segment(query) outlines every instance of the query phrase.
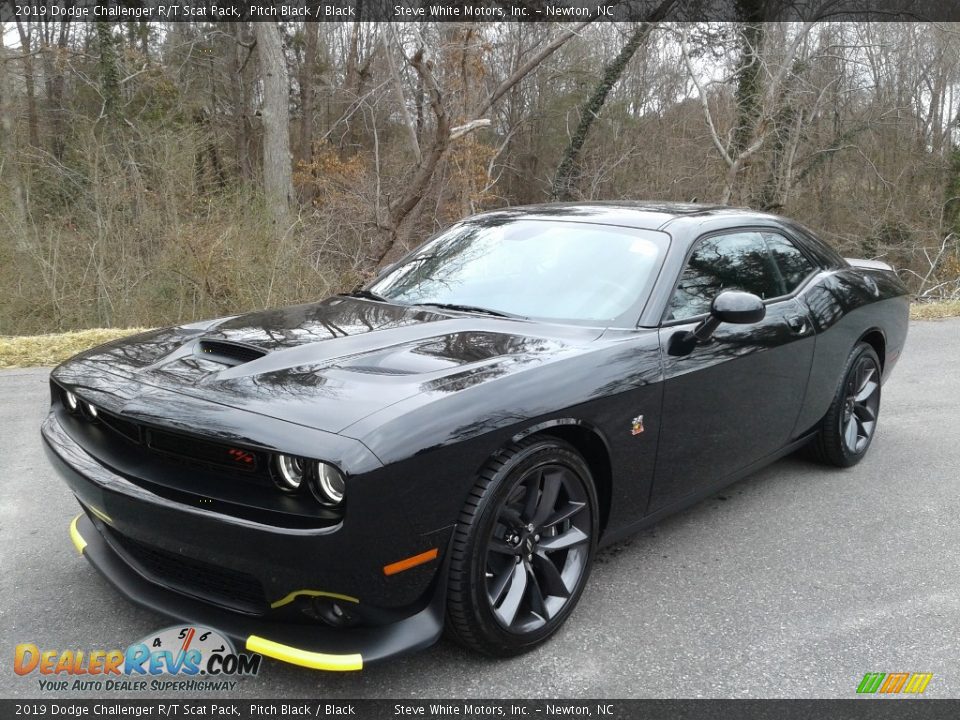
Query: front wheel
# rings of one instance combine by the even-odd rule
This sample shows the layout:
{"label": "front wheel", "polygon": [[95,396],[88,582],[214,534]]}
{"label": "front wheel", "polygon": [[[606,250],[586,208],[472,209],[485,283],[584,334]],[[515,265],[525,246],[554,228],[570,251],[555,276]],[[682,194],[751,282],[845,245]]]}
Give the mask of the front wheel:
{"label": "front wheel", "polygon": [[597,499],[591,473],[583,458],[568,444],[550,437],[516,443],[491,461],[480,475],[459,518],[452,552],[448,590],[447,628],[453,638],[469,648],[494,656],[514,656],[538,646],[558,630],[576,605],[588,578],[596,546],[598,527]]}
{"label": "front wheel", "polygon": [[865,455],[873,439],[879,415],[881,391],[881,369],[878,356],[869,344],[860,342],[852,351],[845,366],[841,382],[829,410],[823,419],[817,436],[813,442],[814,454],[823,462],[840,467],[850,467],[859,462]]}

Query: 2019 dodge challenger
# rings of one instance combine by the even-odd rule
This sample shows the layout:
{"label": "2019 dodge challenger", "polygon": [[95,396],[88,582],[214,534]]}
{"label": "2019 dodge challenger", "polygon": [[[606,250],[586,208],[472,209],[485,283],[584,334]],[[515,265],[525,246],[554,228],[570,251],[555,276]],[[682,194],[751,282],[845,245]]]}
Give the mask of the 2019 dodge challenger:
{"label": "2019 dodge challenger", "polygon": [[51,375],[52,407],[41,429],[48,455],[82,506],[70,530],[76,547],[123,595],[169,616],[217,628],[249,651],[314,668],[345,671],[433,644],[444,630],[469,648],[500,657],[537,647],[559,629],[579,601],[598,547],[616,541],[805,445],[825,463],[847,468],[863,458],[875,434],[882,389],[905,345],[909,303],[905,289],[888,266],[876,261],[849,261],[789,219],[729,207],[654,203],[586,203],[515,207],[465,218],[409,254],[362,289],[313,303],[158,330],[91,349],[58,366]]}

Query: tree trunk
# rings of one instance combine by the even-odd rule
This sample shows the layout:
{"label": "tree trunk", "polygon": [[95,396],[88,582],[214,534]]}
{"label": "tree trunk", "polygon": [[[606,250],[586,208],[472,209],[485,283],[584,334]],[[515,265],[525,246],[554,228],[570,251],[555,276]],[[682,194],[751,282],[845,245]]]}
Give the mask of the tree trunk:
{"label": "tree trunk", "polygon": [[65,139],[66,128],[64,100],[66,65],[65,61],[68,37],[69,20],[59,21],[59,30],[55,48],[51,46],[53,39],[53,32],[45,34],[42,52],[44,73],[46,84],[46,112],[50,129],[52,152],[55,159],[59,161],[63,159],[66,146]]}
{"label": "tree trunk", "polygon": [[[416,163],[419,164],[422,160],[420,145],[419,133],[422,129],[422,105],[418,106],[420,126],[415,125],[408,110],[401,80],[393,55],[392,48],[388,40],[384,39],[383,49],[390,75],[391,85],[403,125],[407,135],[409,144]],[[397,46],[402,51],[402,47],[397,40]],[[422,78],[419,82],[422,93]]]}
{"label": "tree trunk", "polygon": [[[241,178],[248,179],[253,176],[253,170],[250,149],[250,124],[248,112],[249,104],[244,77],[244,68],[251,52],[247,44],[243,39],[243,30],[247,23],[236,23],[232,26],[235,43],[230,74],[231,84],[231,102],[233,106],[233,131],[236,157],[237,171]],[[243,53],[247,53],[246,59]]]}
{"label": "tree trunk", "polygon": [[6,173],[15,215],[12,232],[17,248],[23,250],[27,247],[26,237],[27,213],[24,188],[17,161],[17,148],[14,117],[14,107],[13,86],[10,75],[9,61],[4,57],[3,44],[3,33],[0,31],[0,135],[2,139],[3,158],[2,169]]}
{"label": "tree trunk", "polygon": [[263,88],[263,100],[262,119],[264,131],[263,146],[263,187],[276,233],[280,236],[288,230],[293,193],[289,132],[288,74],[281,42],[280,29],[275,22],[257,22],[255,27]]}
{"label": "tree trunk", "polygon": [[960,145],[955,145],[950,154],[944,193],[943,216],[944,232],[954,234],[960,241]]}
{"label": "tree trunk", "polygon": [[31,146],[36,147],[40,146],[36,98],[35,79],[32,36],[32,31],[25,28],[23,23],[17,18],[16,25],[20,40],[23,57],[24,81],[27,99],[29,142]]}
{"label": "tree trunk", "polygon": [[305,37],[304,56],[299,79],[301,112],[297,153],[297,165],[308,165],[312,159],[313,126],[314,114],[314,70],[316,63],[319,24],[314,22],[306,22],[304,27]]}
{"label": "tree trunk", "polygon": [[100,91],[103,101],[102,117],[103,115],[111,126],[119,115],[119,98],[120,92],[118,62],[115,43],[110,24],[99,20],[96,24],[96,33],[99,57]]}
{"label": "tree trunk", "polygon": [[[352,25],[349,45],[347,54],[344,81],[340,98],[338,114],[345,115],[360,95],[364,80],[363,74],[360,63],[360,49],[361,21],[359,16]],[[348,121],[345,132],[339,138],[339,144],[341,155],[347,155],[347,148],[356,145],[359,137],[356,124]],[[362,10],[358,6],[358,16]]]}
{"label": "tree trunk", "polygon": [[[765,35],[763,23],[758,22],[745,22],[741,29],[741,52],[738,64],[735,96],[737,105],[737,120],[734,132],[732,154],[739,155],[746,149],[753,135],[754,129],[759,117],[763,92],[762,47]],[[747,6],[753,4],[741,0],[740,6],[743,12],[748,12]],[[752,19],[756,8],[750,8],[748,14]]]}

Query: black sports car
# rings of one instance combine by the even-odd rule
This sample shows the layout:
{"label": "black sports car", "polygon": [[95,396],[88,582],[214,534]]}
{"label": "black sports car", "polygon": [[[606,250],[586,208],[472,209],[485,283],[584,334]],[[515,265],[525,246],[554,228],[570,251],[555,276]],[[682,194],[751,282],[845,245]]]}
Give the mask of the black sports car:
{"label": "black sports car", "polygon": [[386,270],[365,289],[305,305],[168,328],[101,346],[63,363],[51,374],[52,408],[41,429],[48,455],[82,505],[70,531],[76,546],[125,596],[170,616],[217,628],[254,652],[314,668],[346,670],[435,643],[443,629],[469,647],[495,656],[519,653],[545,641],[568,618],[586,584],[595,550],[690,504],[804,444],[833,466],[851,466],[866,454],[876,429],[882,384],[901,354],[909,324],[906,291],[890,268],[877,261],[845,260],[801,226],[782,218],[739,209],[681,204],[590,203],[519,207],[473,216],[451,227]]}

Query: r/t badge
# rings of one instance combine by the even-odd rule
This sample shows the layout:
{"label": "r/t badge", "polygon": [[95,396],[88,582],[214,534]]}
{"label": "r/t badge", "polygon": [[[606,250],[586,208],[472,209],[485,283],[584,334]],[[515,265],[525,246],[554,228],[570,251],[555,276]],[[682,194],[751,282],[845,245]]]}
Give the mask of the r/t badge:
{"label": "r/t badge", "polygon": [[632,420],[631,434],[635,436],[643,433],[645,428],[644,427],[644,415],[639,415]]}

